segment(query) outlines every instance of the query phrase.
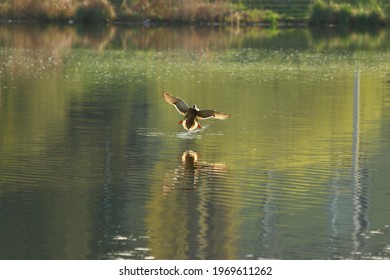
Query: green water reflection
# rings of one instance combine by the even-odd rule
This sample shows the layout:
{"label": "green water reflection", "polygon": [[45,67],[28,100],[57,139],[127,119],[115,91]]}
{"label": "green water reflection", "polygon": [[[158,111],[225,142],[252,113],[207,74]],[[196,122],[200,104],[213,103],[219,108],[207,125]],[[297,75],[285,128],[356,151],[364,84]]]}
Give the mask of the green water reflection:
{"label": "green water reflection", "polygon": [[[389,153],[390,31],[339,34],[334,30],[283,29],[141,28],[106,27],[99,28],[44,26],[2,25],[0,33],[0,259],[104,259],[108,258],[213,259],[276,258],[284,259],[389,258],[390,212],[388,186]],[[233,114],[227,121],[204,121],[202,131],[187,135],[177,123],[182,117],[161,99],[163,89],[203,108],[209,107]]]}

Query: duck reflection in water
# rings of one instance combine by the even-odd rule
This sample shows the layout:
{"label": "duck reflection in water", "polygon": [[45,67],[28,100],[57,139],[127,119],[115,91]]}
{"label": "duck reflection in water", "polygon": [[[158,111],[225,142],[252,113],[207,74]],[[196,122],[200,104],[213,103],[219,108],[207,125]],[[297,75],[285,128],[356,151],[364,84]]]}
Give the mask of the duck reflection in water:
{"label": "duck reflection in water", "polygon": [[163,188],[164,192],[166,191],[181,190],[196,190],[199,186],[201,177],[207,181],[211,179],[220,178],[227,174],[227,166],[223,163],[210,163],[199,160],[199,155],[197,152],[190,150],[186,150],[181,157],[181,163],[173,172],[169,172],[169,176],[164,180]]}

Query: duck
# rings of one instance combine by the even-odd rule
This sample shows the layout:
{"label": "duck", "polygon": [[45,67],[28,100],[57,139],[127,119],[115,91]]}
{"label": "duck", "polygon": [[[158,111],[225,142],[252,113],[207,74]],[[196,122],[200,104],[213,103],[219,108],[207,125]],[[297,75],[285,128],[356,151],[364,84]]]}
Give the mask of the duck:
{"label": "duck", "polygon": [[231,115],[220,112],[215,110],[210,109],[204,110],[200,110],[195,104],[191,107],[184,101],[180,98],[171,95],[165,91],[163,91],[163,97],[166,102],[174,106],[180,114],[184,115],[184,119],[179,122],[185,130],[190,131],[197,129],[202,129],[198,119],[205,119],[214,118],[220,120],[224,120],[230,117]]}

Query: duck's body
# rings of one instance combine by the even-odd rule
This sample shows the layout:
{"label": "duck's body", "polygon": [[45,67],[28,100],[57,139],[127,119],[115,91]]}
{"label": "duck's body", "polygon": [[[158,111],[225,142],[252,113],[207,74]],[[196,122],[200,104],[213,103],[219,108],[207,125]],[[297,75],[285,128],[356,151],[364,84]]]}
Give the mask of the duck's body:
{"label": "duck's body", "polygon": [[198,119],[202,119],[215,118],[221,120],[223,120],[231,116],[227,114],[214,110],[199,110],[195,104],[191,107],[186,104],[183,100],[177,97],[172,96],[165,92],[163,92],[163,97],[169,104],[174,105],[177,110],[180,114],[184,115],[184,119],[178,123],[182,124],[183,128],[190,131],[201,127],[199,123]]}
{"label": "duck's body", "polygon": [[193,130],[197,128],[199,128],[200,130],[201,127],[198,121],[197,122],[197,117],[199,110],[195,107],[190,107],[185,115],[185,117],[181,122],[180,120],[179,124],[182,124],[183,128],[187,130]]}

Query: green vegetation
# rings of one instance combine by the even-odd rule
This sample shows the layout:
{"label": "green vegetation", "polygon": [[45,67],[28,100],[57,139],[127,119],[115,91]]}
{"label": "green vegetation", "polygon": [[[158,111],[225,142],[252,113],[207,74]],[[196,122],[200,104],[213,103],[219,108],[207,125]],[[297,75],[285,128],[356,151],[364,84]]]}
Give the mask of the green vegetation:
{"label": "green vegetation", "polygon": [[353,26],[375,26],[384,25],[386,22],[386,16],[384,10],[378,4],[364,5],[353,5],[349,3],[343,3],[325,2],[321,0],[317,0],[311,7],[310,11],[309,24],[314,26],[323,25],[339,25],[348,27]]}
{"label": "green vegetation", "polygon": [[143,22],[147,24],[151,22],[198,24],[259,25],[277,26],[280,22],[295,24],[307,23],[312,26],[337,25],[350,27],[359,26],[381,26],[390,23],[390,2],[382,0],[301,0],[259,0],[255,1],[243,0],[149,0],[60,0],[56,1],[50,0],[0,0],[0,20],[26,20],[64,22],[107,22],[111,21],[120,22]]}

